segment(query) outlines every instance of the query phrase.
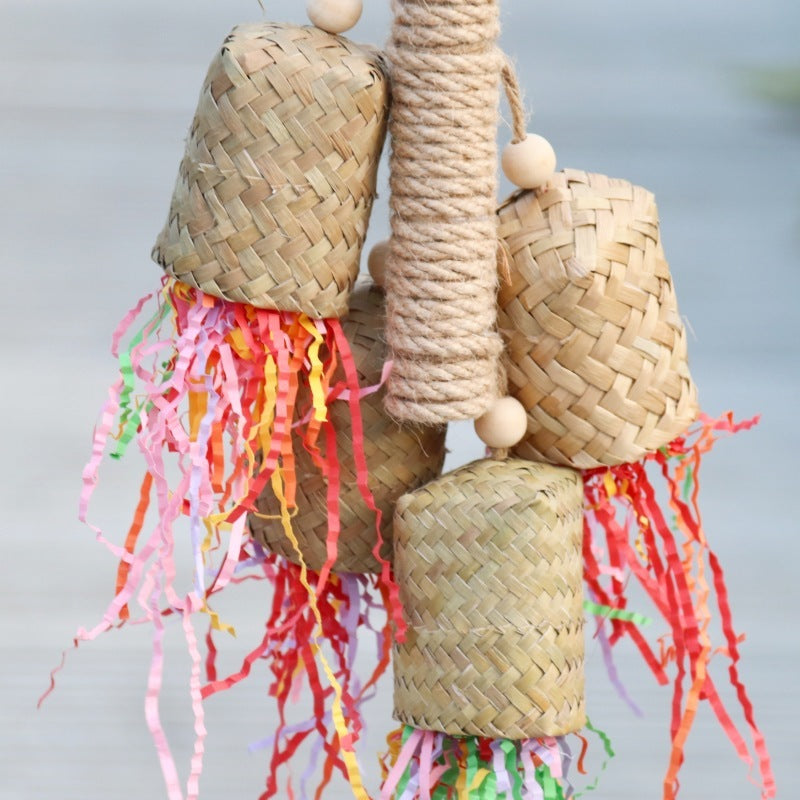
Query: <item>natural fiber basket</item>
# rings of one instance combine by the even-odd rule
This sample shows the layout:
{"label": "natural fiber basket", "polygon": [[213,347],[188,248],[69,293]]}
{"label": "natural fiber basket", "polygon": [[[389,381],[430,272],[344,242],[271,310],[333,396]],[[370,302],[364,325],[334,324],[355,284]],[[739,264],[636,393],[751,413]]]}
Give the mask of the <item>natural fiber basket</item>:
{"label": "natural fiber basket", "polygon": [[688,368],[686,335],[660,239],[657,210],[652,193],[625,181],[568,169],[554,176],[540,191],[515,193],[499,210],[500,234],[511,260],[510,281],[500,288],[498,323],[507,343],[506,360],[510,392],[528,409],[528,434],[513,454],[529,459],[587,468],[635,461],[666,444],[685,431],[698,415],[696,390]]}
{"label": "natural fiber basket", "polygon": [[[445,454],[445,427],[401,426],[390,420],[383,409],[383,390],[362,397],[360,405],[363,418],[365,454],[369,473],[369,486],[383,515],[382,534],[386,543],[384,557],[391,557],[392,520],[395,502],[402,494],[431,480],[440,474]],[[377,539],[374,513],[368,509],[358,487],[352,448],[352,428],[349,404],[340,400],[333,403],[330,416],[337,433],[338,455],[341,467],[340,520],[341,526],[335,571],[362,573],[380,572],[381,567],[372,552]],[[358,285],[351,296],[351,310],[342,323],[358,370],[360,386],[374,386],[380,382],[386,353],[383,337],[384,321],[384,293],[368,285]],[[300,445],[295,447],[298,491],[297,512],[293,519],[293,529],[308,567],[318,571],[327,560],[326,541],[328,531],[327,484],[305,449]],[[277,520],[251,515],[249,523],[253,536],[271,550],[297,563],[299,557]],[[277,516],[279,508],[271,489],[267,487],[258,502],[259,512],[264,515]]]}
{"label": "natural fiber basket", "polygon": [[560,735],[580,729],[584,723],[584,658],[582,588],[582,481],[578,471],[515,459],[475,461],[400,499],[395,514],[395,571],[409,628],[405,642],[395,645],[395,718],[419,729],[495,738],[518,739]]}
{"label": "natural fiber basket", "polygon": [[269,23],[235,27],[211,63],[188,140],[166,225],[157,240],[152,257],[174,277],[209,294],[263,308],[302,312],[316,318],[337,317],[346,313],[348,293],[355,281],[373,199],[389,104],[388,86],[379,54],[316,28]]}

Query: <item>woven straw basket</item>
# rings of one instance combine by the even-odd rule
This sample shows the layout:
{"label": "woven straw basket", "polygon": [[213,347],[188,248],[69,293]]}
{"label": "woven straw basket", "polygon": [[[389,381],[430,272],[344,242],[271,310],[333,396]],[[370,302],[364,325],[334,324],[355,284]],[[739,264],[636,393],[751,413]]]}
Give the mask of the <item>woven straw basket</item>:
{"label": "woven straw basket", "polygon": [[500,235],[511,258],[511,280],[500,288],[498,323],[507,343],[506,360],[510,392],[528,409],[528,434],[513,453],[519,457],[585,468],[636,461],[682,434],[698,415],[696,390],[688,368],[686,335],[660,239],[656,206],[652,193],[624,181],[568,169],[556,175],[541,191],[516,193],[499,209]]}
{"label": "woven straw basket", "polygon": [[303,312],[315,318],[337,317],[346,313],[348,295],[356,277],[374,195],[377,169],[384,140],[389,101],[387,81],[379,54],[318,29],[270,23],[235,27],[215,57],[205,81],[179,173],[166,225],[156,243],[152,257],[174,277],[211,295],[264,308]]}
{"label": "woven straw basket", "polygon": [[575,470],[513,459],[476,461],[400,499],[394,516],[395,570],[409,627],[405,643],[395,645],[395,718],[417,728],[452,734],[518,739],[560,735],[580,729],[584,723],[584,662],[582,584],[582,479]]}
{"label": "woven straw basket", "polygon": [[[369,485],[383,516],[382,534],[386,543],[384,557],[391,557],[392,518],[395,502],[403,493],[430,481],[440,474],[444,458],[446,428],[399,426],[388,418],[382,406],[383,395],[382,391],[362,397],[360,404],[363,417],[365,455],[369,472]],[[357,485],[352,448],[352,431],[349,403],[339,400],[333,404],[330,415],[337,434],[338,456],[341,467],[340,518],[341,528],[335,571],[363,573],[380,572],[380,565],[372,552],[376,542],[375,515],[366,506]],[[359,284],[351,296],[351,309],[343,324],[359,374],[361,386],[373,386],[380,383],[386,348],[383,339],[384,315],[384,294],[376,288]],[[293,529],[308,567],[319,571],[327,559],[326,542],[328,527],[326,482],[303,447],[299,444],[294,448],[297,455],[298,510],[293,519]],[[298,556],[278,521],[250,515],[251,533],[269,549],[297,563]],[[267,487],[257,504],[263,515],[277,515],[279,508],[271,489]]]}

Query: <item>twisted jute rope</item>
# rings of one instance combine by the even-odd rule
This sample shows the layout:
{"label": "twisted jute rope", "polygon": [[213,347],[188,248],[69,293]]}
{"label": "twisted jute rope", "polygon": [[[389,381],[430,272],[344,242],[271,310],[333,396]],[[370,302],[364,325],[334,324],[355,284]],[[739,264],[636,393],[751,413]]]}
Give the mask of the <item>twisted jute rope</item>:
{"label": "twisted jute rope", "polygon": [[388,52],[393,86],[391,176],[392,239],[387,268],[387,339],[394,363],[386,398],[387,411],[397,419],[432,424],[480,416],[498,394],[498,359],[502,345],[496,330],[497,230],[495,215],[499,84],[505,58],[495,45],[499,30],[498,0],[394,0],[395,21]]}
{"label": "twisted jute rope", "polygon": [[518,143],[525,139],[527,134],[527,115],[519,79],[515,67],[507,55],[502,68],[502,81],[511,117],[512,143]]}

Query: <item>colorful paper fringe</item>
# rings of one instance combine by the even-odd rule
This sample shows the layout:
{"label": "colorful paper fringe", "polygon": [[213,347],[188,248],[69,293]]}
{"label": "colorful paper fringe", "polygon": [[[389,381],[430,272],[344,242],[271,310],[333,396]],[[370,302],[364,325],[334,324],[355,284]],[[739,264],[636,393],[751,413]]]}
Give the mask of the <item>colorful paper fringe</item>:
{"label": "colorful paper fringe", "polygon": [[[310,765],[301,778],[301,799],[310,776],[324,753],[318,798],[336,770],[348,777],[357,800],[368,800],[353,749],[364,728],[360,707],[388,666],[392,623],[401,638],[405,629],[389,563],[378,577],[331,575],[339,533],[337,435],[327,418],[327,405],[339,397],[350,404],[358,481],[366,504],[376,512],[376,556],[380,558],[380,517],[368,488],[359,399],[364,392],[339,322],[225,302],[166,279],[154,313],[121,352],[119,345],[151,297],[141,300],[115,331],[112,350],[120,362],[120,375],[101,414],[81,496],[80,517],[85,521],[107,443],[116,440],[110,457],[118,459],[135,439],[147,465],[135,513],[123,546],[112,543],[93,525],[95,534],[119,560],[115,596],[97,627],[78,630],[75,645],[123,624],[149,622],[155,631],[145,710],[171,800],[184,800],[178,774],[159,716],[159,697],[164,665],[163,641],[167,617],[179,616],[191,658],[190,688],[196,736],[185,798],[197,799],[205,741],[203,701],[246,678],[259,660],[268,662],[280,721],[278,732],[260,745],[271,749],[270,770],[262,800],[279,794],[278,773],[302,744],[316,735]],[[663,800],[675,800],[686,741],[700,701],[707,700],[741,758],[752,768],[750,749],[719,695],[709,670],[714,655],[723,655],[752,740],[761,775],[763,800],[776,797],[768,752],[738,670],[740,637],[734,630],[722,569],[704,534],[698,504],[700,460],[720,435],[750,428],[757,420],[735,423],[729,416],[716,420],[705,418],[687,435],[641,462],[585,472],[586,500],[584,553],[588,612],[599,619],[597,631],[613,683],[627,697],[613,665],[612,646],[628,635],[661,684],[669,683],[668,669],[674,665],[670,760],[664,782]],[[390,736],[382,799],[555,800],[576,796],[566,775],[572,756],[564,738],[515,742],[452,737],[408,728]],[[284,532],[298,548],[291,526],[296,488],[293,447],[300,442],[328,480],[328,562],[319,574],[297,567],[262,551],[247,535],[244,518],[267,483],[278,498]],[[273,605],[261,642],[246,656],[236,674],[217,677],[215,631],[234,632],[212,608],[213,596],[225,588],[255,577],[273,584]],[[649,621],[628,609],[627,582],[633,575],[671,628],[657,654],[638,628]],[[176,523],[185,517],[194,568],[190,589],[177,590]],[[359,627],[373,631],[378,653],[373,671],[361,685],[354,670]],[[289,724],[286,707],[306,684],[314,698],[312,719]],[[715,648],[710,637],[712,584],[726,645]],[[192,620],[197,611],[208,615],[207,652],[203,660]],[[661,474],[672,521],[663,515],[650,474]],[[149,507],[155,497],[157,520],[144,539]],[[609,756],[614,755],[606,735],[598,732]],[[301,407],[301,396],[311,397],[309,408]],[[334,661],[323,653],[323,640]]]}
{"label": "colorful paper fringe", "polygon": [[[626,635],[636,645],[660,684],[669,684],[668,668],[674,665],[671,726],[672,749],[663,789],[663,800],[675,800],[679,786],[678,775],[684,756],[684,748],[700,702],[707,701],[742,760],[752,769],[753,760],[747,743],[725,707],[708,668],[715,654],[727,658],[729,679],[736,692],[752,741],[761,776],[763,800],[775,797],[775,783],[764,738],[755,721],[753,709],[738,671],[741,638],[734,630],[722,568],[703,531],[698,501],[700,460],[720,436],[751,428],[758,419],[735,423],[730,415],[715,420],[705,417],[685,436],[641,462],[585,473],[585,581],[591,599],[620,613],[628,608],[627,584],[631,575],[640,583],[670,628],[670,636],[660,640],[660,652],[654,652],[633,620],[614,612],[597,626],[612,680],[625,696],[610,657],[611,648]],[[715,647],[710,636],[712,583],[725,646]],[[669,507],[674,515],[669,523],[662,511],[650,476],[658,473],[664,481],[664,507]]]}
{"label": "colorful paper fringe", "polygon": [[[384,782],[380,800],[510,800],[566,800],[579,797],[569,779],[569,770],[574,759],[567,737],[553,737],[516,741],[475,737],[455,737],[437,732],[417,730],[408,725],[389,734],[387,741],[389,749],[383,760]],[[581,745],[576,767],[581,774],[586,774],[584,763],[589,742],[580,734],[575,734]],[[600,737],[608,760],[615,755],[607,735],[588,724],[588,728]],[[584,791],[595,788],[596,781]]]}
{"label": "colorful paper fringe", "polygon": [[[155,741],[170,800],[183,800],[178,774],[159,716],[165,618],[180,616],[192,663],[190,690],[195,719],[196,742],[186,789],[186,800],[197,799],[204,747],[203,700],[246,677],[256,659],[269,658],[282,722],[287,701],[304,676],[314,693],[314,720],[305,730],[275,736],[266,798],[277,793],[276,770],[313,730],[320,735],[326,753],[323,786],[334,768],[346,772],[357,798],[367,799],[353,749],[363,725],[358,706],[387,665],[391,624],[403,636],[403,620],[389,564],[381,558],[380,516],[368,487],[359,401],[362,391],[347,340],[338,320],[313,320],[302,314],[264,310],[212,297],[168,279],[156,297],[156,311],[121,352],[119,345],[152,296],[145,297],[126,316],[113,336],[112,350],[120,364],[119,380],[111,389],[94,436],[93,454],[84,472],[79,516],[85,521],[107,443],[116,439],[111,458],[120,458],[135,439],[147,465],[137,508],[124,545],[120,548],[91,525],[97,537],[119,560],[115,597],[97,627],[77,631],[75,645],[128,622],[150,622],[154,629],[153,654],[146,700],[146,719]],[[254,551],[245,529],[246,515],[268,482],[279,501],[282,528],[297,548],[291,524],[296,490],[293,442],[306,448],[328,481],[328,562],[317,575],[304,566],[294,567]],[[192,621],[196,611],[208,615],[211,631],[235,632],[212,608],[213,595],[242,580],[243,565],[255,566],[275,585],[275,604],[261,644],[245,660],[239,673],[219,681],[214,675],[214,635],[208,633],[207,686],[202,683],[203,662]],[[328,419],[327,406],[339,396],[349,403],[358,483],[367,506],[375,512],[376,554],[384,568],[375,580],[331,575],[339,535],[337,435]],[[363,608],[380,605],[388,612],[379,634],[379,657],[372,676],[360,687],[352,671],[357,628],[369,623]],[[193,569],[191,585],[184,593],[178,590],[175,545],[183,542],[176,523],[186,517]],[[153,494],[158,518],[146,538],[142,536]],[[320,645],[325,638],[336,659],[331,666]],[[135,601],[142,613],[134,619],[130,607]],[[299,407],[303,395],[311,398],[309,408]]]}
{"label": "colorful paper fringe", "polygon": [[[247,547],[253,551],[252,557],[242,561],[243,568],[260,570],[260,576],[247,572],[237,580],[264,577],[273,585],[272,606],[262,641],[245,657],[239,670],[223,679],[217,676],[213,627],[209,627],[207,638],[206,684],[201,691],[203,699],[229,688],[246,678],[257,661],[266,660],[273,678],[269,693],[276,698],[279,723],[275,734],[250,746],[253,751],[270,750],[269,770],[262,800],[273,797],[291,795],[291,777],[284,787],[278,781],[279,768],[288,764],[300,746],[315,737],[308,764],[300,781],[299,800],[308,799],[307,784],[312,775],[316,775],[320,757],[324,752],[321,778],[314,795],[319,797],[336,770],[350,778],[348,768],[343,758],[340,734],[333,724],[331,708],[337,693],[320,664],[318,642],[323,641],[333,655],[332,672],[340,691],[353,747],[360,738],[364,727],[361,705],[374,694],[376,682],[389,666],[391,643],[385,629],[387,597],[378,577],[373,575],[333,574],[316,596],[314,609],[300,568],[264,550],[252,540]],[[373,633],[377,654],[372,672],[362,684],[355,668],[362,631]],[[291,723],[287,720],[287,706],[306,692],[313,698],[313,714],[308,720]],[[318,617],[321,621],[321,631],[317,631]]]}

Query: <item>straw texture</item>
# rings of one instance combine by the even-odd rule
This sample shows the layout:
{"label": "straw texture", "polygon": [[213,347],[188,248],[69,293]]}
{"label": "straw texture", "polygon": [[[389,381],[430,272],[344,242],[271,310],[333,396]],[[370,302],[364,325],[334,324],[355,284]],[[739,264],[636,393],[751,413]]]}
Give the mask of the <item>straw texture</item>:
{"label": "straw texture", "polygon": [[673,284],[660,240],[657,209],[651,193],[626,181],[565,169],[540,190],[515,194],[499,209],[500,233],[511,262],[510,280],[500,288],[498,321],[507,345],[505,357],[510,392],[528,409],[528,435],[513,451],[518,457],[585,468],[636,461],[680,435],[698,417],[697,393],[688,368],[686,333],[679,312]]}
{"label": "straw texture", "polygon": [[[363,417],[365,454],[369,471],[369,485],[383,520],[381,531],[386,543],[384,557],[391,557],[392,520],[395,502],[403,493],[430,481],[440,474],[445,454],[445,427],[401,426],[390,420],[383,408],[383,390],[363,397],[360,404]],[[382,567],[372,552],[377,540],[374,513],[369,511],[358,488],[353,453],[351,416],[348,402],[337,400],[331,407],[330,418],[335,428],[341,472],[340,515],[341,530],[334,569],[339,572],[378,573]],[[361,386],[374,386],[380,382],[386,351],[383,335],[385,317],[383,292],[369,285],[359,284],[352,295],[350,312],[343,322],[343,328],[350,343]],[[308,567],[319,571],[327,559],[326,541],[328,532],[327,483],[301,444],[295,446],[298,483],[297,512],[293,519],[293,529]],[[249,522],[252,534],[268,548],[294,562],[299,560],[279,521],[251,515]],[[257,503],[260,514],[277,515],[280,507],[268,486]]]}
{"label": "straw texture", "polygon": [[395,646],[395,718],[417,728],[452,734],[518,739],[560,735],[580,729],[584,723],[584,661],[582,591],[582,481],[579,473],[568,469],[514,459],[476,461],[400,499],[395,514],[395,570],[409,627],[406,641]]}
{"label": "straw texture", "polygon": [[316,318],[337,317],[346,313],[348,293],[355,281],[375,190],[376,173],[384,139],[389,100],[387,83],[379,54],[313,27],[260,24],[235,27],[213,60],[201,94],[179,173],[166,225],[157,240],[152,257],[174,277],[209,294],[263,308],[302,312]]}

